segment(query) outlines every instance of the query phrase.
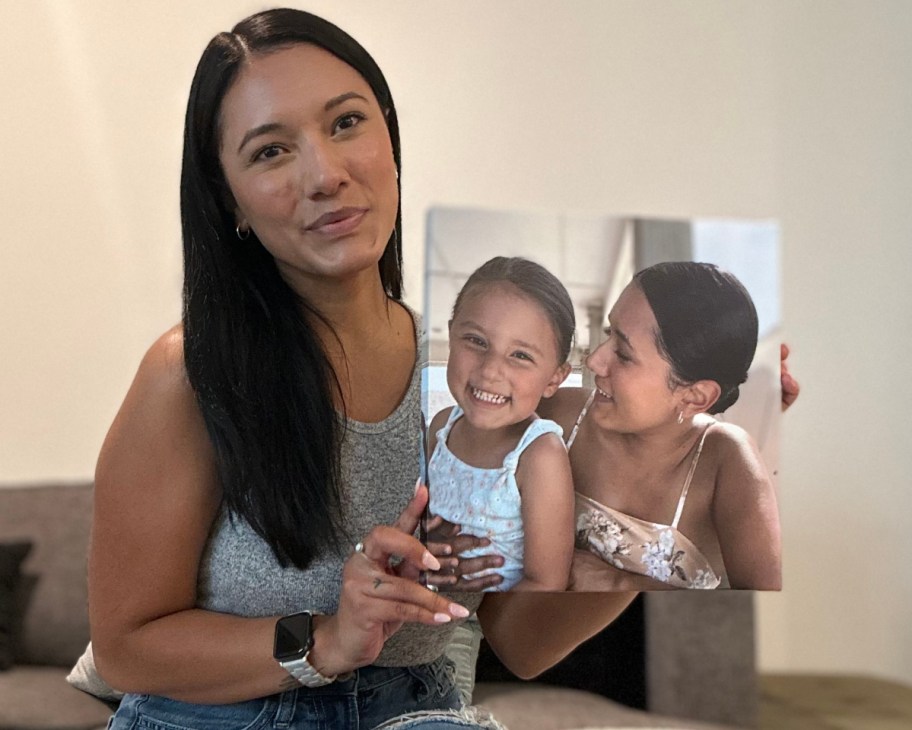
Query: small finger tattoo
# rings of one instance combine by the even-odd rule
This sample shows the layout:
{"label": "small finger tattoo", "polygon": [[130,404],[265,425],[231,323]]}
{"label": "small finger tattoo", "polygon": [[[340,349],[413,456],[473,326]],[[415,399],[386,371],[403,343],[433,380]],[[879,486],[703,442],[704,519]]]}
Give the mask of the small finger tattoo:
{"label": "small finger tattoo", "polygon": [[375,578],[374,581],[374,588],[375,590],[379,588],[379,586],[384,582],[379,578]]}

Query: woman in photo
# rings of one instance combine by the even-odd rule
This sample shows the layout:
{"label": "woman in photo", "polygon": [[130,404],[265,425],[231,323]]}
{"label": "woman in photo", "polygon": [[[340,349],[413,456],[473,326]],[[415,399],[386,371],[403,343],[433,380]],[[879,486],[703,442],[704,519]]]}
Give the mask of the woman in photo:
{"label": "woman in photo", "polygon": [[610,314],[606,340],[588,356],[586,364],[595,377],[595,390],[565,389],[541,404],[540,412],[565,427],[577,498],[577,542],[573,586],[575,590],[726,587],[772,590],[780,589],[780,529],[775,491],[753,441],[742,428],[713,419],[736,401],[757,347],[758,318],[749,294],[735,277],[709,264],[677,262],[654,265],[638,273],[620,296]]}

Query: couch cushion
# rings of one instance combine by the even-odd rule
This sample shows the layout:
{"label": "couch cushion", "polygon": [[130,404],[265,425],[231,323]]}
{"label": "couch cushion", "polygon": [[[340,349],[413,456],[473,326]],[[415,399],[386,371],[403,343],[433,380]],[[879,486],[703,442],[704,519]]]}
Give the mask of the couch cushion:
{"label": "couch cushion", "polygon": [[8,669],[13,663],[13,649],[21,617],[16,598],[21,580],[20,566],[31,548],[31,543],[26,541],[14,543],[0,543],[0,670]]}
{"label": "couch cushion", "polygon": [[34,577],[34,587],[29,597],[16,658],[18,662],[70,666],[78,659],[88,641],[86,561],[92,510],[92,490],[89,484],[63,486],[13,487],[0,488],[0,533],[5,541],[27,540],[33,542],[33,549],[23,565],[23,574]]}
{"label": "couch cushion", "polygon": [[56,667],[17,666],[0,675],[0,728],[22,730],[91,730],[104,727],[111,714],[110,709],[102,702],[69,686],[65,680],[67,670]]}
{"label": "couch cushion", "polygon": [[509,728],[522,728],[526,730],[568,730],[606,728],[677,728],[681,730],[724,730],[725,726],[672,718],[630,708],[590,692],[533,683],[496,683],[480,682],[475,685],[474,702],[491,712],[494,717]]}

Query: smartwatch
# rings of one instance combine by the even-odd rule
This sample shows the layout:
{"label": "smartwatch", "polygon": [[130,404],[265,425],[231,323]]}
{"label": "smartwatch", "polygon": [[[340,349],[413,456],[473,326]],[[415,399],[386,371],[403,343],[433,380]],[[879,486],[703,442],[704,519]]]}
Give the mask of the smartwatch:
{"label": "smartwatch", "polygon": [[308,658],[314,643],[313,632],[313,613],[305,611],[280,618],[276,623],[273,655],[277,662],[296,680],[304,687],[314,688],[326,685],[335,681],[338,675],[326,676],[320,673],[310,662]]}

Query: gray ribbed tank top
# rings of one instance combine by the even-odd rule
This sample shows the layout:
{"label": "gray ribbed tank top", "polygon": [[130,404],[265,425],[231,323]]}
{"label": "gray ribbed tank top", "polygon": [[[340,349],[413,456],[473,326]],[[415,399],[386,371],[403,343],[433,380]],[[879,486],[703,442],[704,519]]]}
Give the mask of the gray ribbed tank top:
{"label": "gray ribbed tank top", "polygon": [[[267,544],[240,518],[231,519],[223,508],[213,525],[201,562],[198,583],[198,607],[208,610],[251,617],[289,614],[305,610],[330,614],[336,612],[341,588],[342,566],[347,554],[326,554],[314,560],[306,570],[280,567]],[[341,455],[341,464],[344,525],[353,543],[359,541],[376,525],[393,523],[411,498],[419,472],[421,427],[421,359],[419,355],[405,398],[389,417],[377,424],[347,420]],[[453,630],[453,623],[442,626],[405,625],[388,640],[376,663],[382,666],[405,666],[430,662],[442,654]],[[480,602],[481,593],[451,595],[474,612]]]}

